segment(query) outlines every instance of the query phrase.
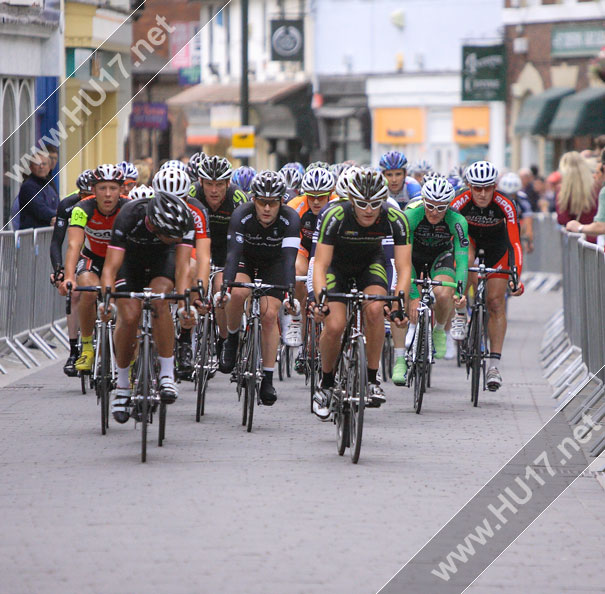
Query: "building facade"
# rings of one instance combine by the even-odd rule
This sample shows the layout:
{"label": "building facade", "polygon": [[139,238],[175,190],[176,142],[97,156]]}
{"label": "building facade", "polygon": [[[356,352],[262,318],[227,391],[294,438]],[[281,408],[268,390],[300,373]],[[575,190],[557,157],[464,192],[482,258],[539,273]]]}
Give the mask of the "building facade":
{"label": "building facade", "polygon": [[506,0],[502,15],[505,31],[508,67],[507,135],[511,146],[511,168],[516,169],[536,164],[543,173],[555,170],[561,155],[568,150],[592,148],[592,137],[605,133],[605,83],[591,73],[590,62],[605,44],[605,0]]}

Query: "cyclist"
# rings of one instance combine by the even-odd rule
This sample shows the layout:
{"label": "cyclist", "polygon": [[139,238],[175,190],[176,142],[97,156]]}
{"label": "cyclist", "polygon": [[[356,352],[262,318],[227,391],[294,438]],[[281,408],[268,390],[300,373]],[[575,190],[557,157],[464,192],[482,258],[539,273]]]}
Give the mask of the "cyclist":
{"label": "cyclist", "polygon": [[304,173],[301,173],[297,167],[291,164],[286,164],[280,171],[280,173],[283,177],[286,184],[287,190],[286,196],[283,202],[287,203],[298,196]]}
{"label": "cyclist", "polygon": [[237,186],[248,196],[249,196],[251,182],[256,174],[256,170],[254,168],[247,166],[242,166],[233,171],[231,182]]}
{"label": "cyclist", "polygon": [[129,192],[128,197],[133,200],[138,199],[148,199],[152,197],[154,193],[154,191],[152,187],[143,184],[134,188]]}
{"label": "cyclist", "polygon": [[[358,290],[371,294],[386,295],[388,290],[385,258],[381,241],[386,237],[392,236],[394,244],[394,255],[397,278],[396,291],[403,290],[408,295],[411,275],[411,250],[408,220],[399,209],[385,203],[388,193],[387,183],[383,174],[372,169],[366,168],[350,171],[348,178],[349,201],[336,201],[324,210],[318,222],[318,234],[314,258],[313,289],[317,300],[324,287],[333,292],[347,292],[349,279],[355,279]],[[322,385],[314,395],[313,410],[322,420],[329,418],[330,412],[331,390],[334,384],[334,370],[341,338],[346,324],[346,304],[337,300],[329,300],[329,316],[315,307],[316,321],[326,320],[320,339],[320,349],[322,356]],[[384,303],[376,301],[367,303],[364,307],[364,328],[367,344],[368,379],[373,406],[379,406],[386,400],[384,392],[377,379],[377,372],[384,339]],[[396,320],[395,325],[402,326],[402,320]]]}
{"label": "cyclist", "polygon": [[185,170],[189,177],[192,184],[197,181],[198,177],[198,169],[199,163],[208,156],[203,152],[195,152],[190,156],[189,160],[186,165]]}
{"label": "cyclist", "polygon": [[117,164],[117,166],[123,173],[124,179],[122,186],[122,194],[128,195],[131,190],[135,187],[139,176],[138,171],[134,164],[126,161],[123,161]]}
{"label": "cyclist", "polygon": [[[99,165],[93,173],[92,182],[94,196],[79,202],[72,210],[68,234],[68,246],[65,261],[65,278],[61,288],[61,293],[66,295],[68,282],[75,287],[76,283],[80,286],[99,286],[113,224],[122,206],[130,200],[126,197],[120,195],[123,179],[123,173],[117,166],[110,164]],[[85,292],[80,296],[79,317],[81,335],[82,351],[75,365],[77,371],[91,371],[94,360],[92,339],[96,315],[96,293]]]}
{"label": "cyclist", "polygon": [[[78,177],[76,181],[77,190],[64,198],[60,203],[57,210],[55,223],[51,240],[50,251],[51,264],[54,271],[51,275],[51,282],[58,288],[64,279],[64,273],[62,247],[67,231],[72,210],[79,201],[92,195],[90,184],[93,173],[91,169],[85,169]],[[78,317],[79,293],[75,293],[72,298],[72,307],[71,312],[67,317],[67,328],[70,347],[70,354],[63,368],[64,373],[69,377],[73,377],[77,375],[75,364],[79,357],[78,338],[78,330],[79,326]]]}
{"label": "cyclist", "polygon": [[[115,220],[101,280],[101,287],[109,286],[118,290],[139,292],[148,286],[156,293],[170,293],[176,285],[177,293],[182,293],[189,285],[189,260],[195,237],[195,230],[192,212],[181,199],[159,190],[150,200],[132,200],[122,208]],[[117,369],[117,386],[112,405],[112,413],[117,423],[126,423],[130,416],[130,387],[129,368],[135,352],[135,344],[141,312],[141,301],[132,299],[119,299],[117,303],[117,317],[114,338]],[[161,401],[169,405],[177,399],[178,394],[174,379],[174,326],[168,302],[164,300],[154,301],[153,333],[160,369],[159,389]],[[196,323],[188,311],[181,314],[181,325],[190,328]]]}
{"label": "cyclist", "polygon": [[407,176],[407,159],[404,154],[398,151],[390,151],[381,156],[379,167],[388,181],[388,195],[397,201],[402,209],[412,198],[420,197],[421,188],[419,183],[411,177]]}
{"label": "cyclist", "polygon": [[[301,240],[296,261],[296,276],[307,276],[309,265],[309,260],[312,249],[313,237],[315,230],[318,216],[323,207],[331,200],[336,181],[334,175],[326,169],[317,167],[305,173],[302,179],[301,188],[304,193],[288,202],[288,206],[294,209],[300,218],[300,236]],[[282,331],[285,343],[289,346],[298,346],[302,344],[301,325],[305,321],[302,314],[305,310],[305,304],[307,291],[304,281],[296,284],[296,297],[302,305],[301,315],[302,319],[292,319],[287,327],[282,326]]]}
{"label": "cyclist", "polygon": [[500,178],[497,189],[513,201],[517,209],[518,217],[520,220],[520,226],[521,240],[526,243],[528,253],[532,253],[534,248],[533,241],[533,217],[531,204],[526,194],[523,190],[523,185],[520,176],[514,172],[508,172]]}
{"label": "cyclist", "polygon": [[[214,156],[202,160],[198,167],[198,181],[191,186],[189,196],[197,199],[207,210],[212,241],[211,246],[211,259],[214,266],[224,268],[227,254],[227,237],[230,220],[233,213],[240,205],[249,201],[246,194],[234,184],[230,182],[232,174],[232,167],[230,162],[225,158]],[[219,308],[215,313],[219,332],[217,347],[219,355],[223,343],[227,336],[227,323],[225,311]],[[223,273],[219,272],[215,275],[212,292],[216,293],[222,285]]]}
{"label": "cyclist", "polygon": [[[489,161],[477,161],[467,168],[465,175],[469,188],[452,202],[451,208],[458,211],[468,220],[470,244],[469,249],[469,262],[473,262],[478,249],[484,249],[486,266],[493,268],[509,268],[516,264],[519,277],[522,270],[523,258],[516,207],[511,200],[496,190],[497,168]],[[489,313],[488,328],[490,359],[486,380],[488,389],[493,392],[502,386],[502,378],[498,368],[507,327],[505,297],[508,285],[508,274],[490,274],[487,283],[487,308]],[[521,295],[525,289],[520,282],[511,295],[516,296]]]}
{"label": "cyclist", "polygon": [[411,169],[411,173],[412,177],[416,180],[418,184],[422,185],[424,182],[424,176],[429,173],[433,172],[433,168],[432,164],[428,161],[424,159],[420,159],[414,163]]}
{"label": "cyclist", "polygon": [[[176,197],[186,202],[192,212],[196,231],[194,248],[191,255],[190,270],[190,279],[191,285],[195,284],[195,279],[200,278],[207,290],[210,273],[210,235],[207,212],[203,205],[194,197],[188,196],[191,186],[189,177],[183,169],[169,166],[157,172],[152,183],[155,192],[162,192]],[[177,357],[178,367],[177,372],[179,379],[189,379],[193,368],[192,361],[192,343],[191,330],[187,328],[181,328],[177,340]]]}
{"label": "cyclist", "polygon": [[[296,212],[282,203],[287,188],[282,176],[277,172],[265,170],[257,174],[252,183],[251,190],[253,197],[252,201],[244,205],[233,214],[229,226],[227,257],[224,270],[224,281],[250,282],[257,277],[267,284],[295,285],[295,263],[300,241],[300,219]],[[272,382],[279,340],[278,315],[282,300],[288,313],[294,314],[299,313],[291,310],[283,292],[275,289],[267,292],[261,303],[263,377],[260,390],[261,403],[272,406],[278,397]],[[229,374],[235,365],[239,331],[246,297],[250,294],[248,290],[234,288],[230,294],[230,300],[226,294],[219,306],[225,305],[229,335],[220,354],[220,372]]]}
{"label": "cyclist", "polygon": [[[422,187],[422,201],[409,205],[405,212],[409,222],[412,246],[412,278],[418,278],[428,269],[431,280],[456,282],[461,281],[465,288],[468,272],[468,226],[465,217],[450,209],[449,205],[456,195],[454,189],[444,177],[432,177]],[[446,350],[446,336],[445,327],[450,317],[453,303],[459,310],[465,306],[464,298],[456,298],[452,287],[434,286],[433,290],[435,297],[435,325],[433,331],[433,341],[436,359],[443,358]],[[393,382],[397,385],[404,385],[407,366],[404,350],[396,350]],[[412,282],[410,293],[410,320],[412,331],[417,319],[417,309],[420,296],[418,287]]]}

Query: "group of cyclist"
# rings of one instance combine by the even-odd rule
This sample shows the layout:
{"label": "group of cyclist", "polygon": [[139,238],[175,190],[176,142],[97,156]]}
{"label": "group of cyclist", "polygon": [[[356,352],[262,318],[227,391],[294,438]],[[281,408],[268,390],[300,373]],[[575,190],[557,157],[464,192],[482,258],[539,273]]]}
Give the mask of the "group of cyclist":
{"label": "group of cyclist", "polygon": [[[234,171],[227,158],[196,153],[187,162],[167,161],[154,176],[151,186],[137,185],[138,172],[131,163],[105,164],[83,172],[77,179],[78,190],[60,202],[51,247],[52,281],[63,296],[73,287],[96,286],[135,293],[149,287],[155,292],[184,294],[188,288],[203,287],[188,309],[179,301],[176,318],[167,300],[154,301],[153,334],[159,361],[159,390],[161,401],[169,405],[178,398],[177,380],[190,379],[193,368],[191,333],[198,315],[214,309],[218,330],[216,350],[221,373],[231,374],[236,363],[238,339],[249,289],[230,287],[230,282],[250,282],[258,278],[267,284],[292,287],[292,296],[278,288],[267,290],[261,305],[263,375],[259,397],[269,407],[278,399],[272,379],[280,338],[290,347],[302,346],[301,330],[307,315],[324,324],[319,343],[323,378],[313,397],[313,411],[322,421],[330,418],[334,373],[346,320],[346,301],[329,295],[348,291],[353,280],[358,290],[371,295],[405,294],[405,312],[394,302],[367,301],[363,310],[370,406],[378,407],[386,401],[378,371],[385,335],[385,315],[391,322],[394,351],[393,383],[404,386],[407,372],[406,351],[414,331],[419,294],[412,280],[428,273],[432,279],[454,281],[464,288],[460,295],[448,286],[434,287],[435,326],[433,331],[435,358],[444,358],[452,344],[465,338],[468,269],[479,249],[484,251],[486,267],[505,269],[514,265],[521,274],[523,255],[520,230],[522,207],[506,174],[498,187],[498,171],[490,161],[479,161],[441,177],[425,160],[410,168],[403,152],[391,151],[382,156],[377,168],[315,162],[305,168],[299,163],[288,163],[279,171],[257,171],[244,165]],[[122,299],[98,311],[95,292],[75,294],[68,326],[71,350],[63,371],[69,376],[90,372],[94,363],[93,330],[97,314],[105,320],[116,314],[114,339],[118,381],[111,408],[115,421],[127,423],[131,412],[131,370],[141,309],[140,300]],[[488,283],[490,359],[486,385],[493,391],[503,385],[499,367],[506,328],[505,294],[520,295],[524,286],[510,287],[507,274],[491,274]],[[62,245],[67,235],[67,251],[63,262]],[[327,291],[327,301],[318,299]]]}

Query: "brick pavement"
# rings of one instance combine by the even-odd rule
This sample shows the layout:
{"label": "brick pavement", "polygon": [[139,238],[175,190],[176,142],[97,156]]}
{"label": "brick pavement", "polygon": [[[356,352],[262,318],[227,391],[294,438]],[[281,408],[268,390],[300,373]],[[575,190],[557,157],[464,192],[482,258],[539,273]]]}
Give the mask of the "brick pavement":
{"label": "brick pavement", "polygon": [[[139,430],[113,423],[107,436],[101,436],[93,395],[81,396],[77,382],[63,377],[58,363],[0,389],[0,462],[3,476],[0,497],[3,537],[0,543],[1,592],[12,593],[195,593],[199,592],[294,593],[373,593],[431,537],[553,413],[553,402],[536,360],[544,322],[560,304],[560,294],[530,294],[510,303],[510,322],[502,369],[506,386],[498,393],[480,395],[480,408],[472,409],[469,399],[470,385],[454,362],[439,362],[420,417],[412,412],[410,391],[387,386],[388,403],[379,410],[368,411],[360,465],[336,455],[333,425],[319,423],[308,411],[308,396],[300,377],[278,385],[280,399],[272,409],[258,409],[252,435],[239,425],[240,410],[232,387],[222,375],[213,380],[202,424],[194,423],[194,394],[190,385],[183,388],[180,400],[169,409],[166,445],[161,449],[150,443],[147,465],[139,464]],[[470,588],[474,592],[603,592],[603,579],[594,568],[605,554],[603,490],[594,478],[581,478]]]}

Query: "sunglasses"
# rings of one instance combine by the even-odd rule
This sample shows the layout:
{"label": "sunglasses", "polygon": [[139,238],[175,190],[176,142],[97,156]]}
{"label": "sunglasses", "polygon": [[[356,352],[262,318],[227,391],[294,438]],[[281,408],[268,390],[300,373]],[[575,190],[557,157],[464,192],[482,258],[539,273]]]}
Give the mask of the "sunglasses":
{"label": "sunglasses", "polygon": [[353,203],[360,209],[365,210],[369,206],[372,210],[376,210],[380,208],[383,203],[383,200],[377,200],[371,201],[361,200],[356,198],[352,198]]}
{"label": "sunglasses", "polygon": [[435,211],[439,213],[444,212],[448,209],[449,205],[447,204],[439,205],[435,205],[431,203],[425,201],[424,204],[425,210],[431,212]]}
{"label": "sunglasses", "polygon": [[269,206],[273,206],[281,204],[281,199],[270,199],[258,198],[259,197],[255,198],[255,203],[262,207]]}
{"label": "sunglasses", "polygon": [[308,193],[306,194],[308,199],[309,200],[313,200],[320,201],[330,196],[331,192],[324,192],[326,193],[312,194]]}

